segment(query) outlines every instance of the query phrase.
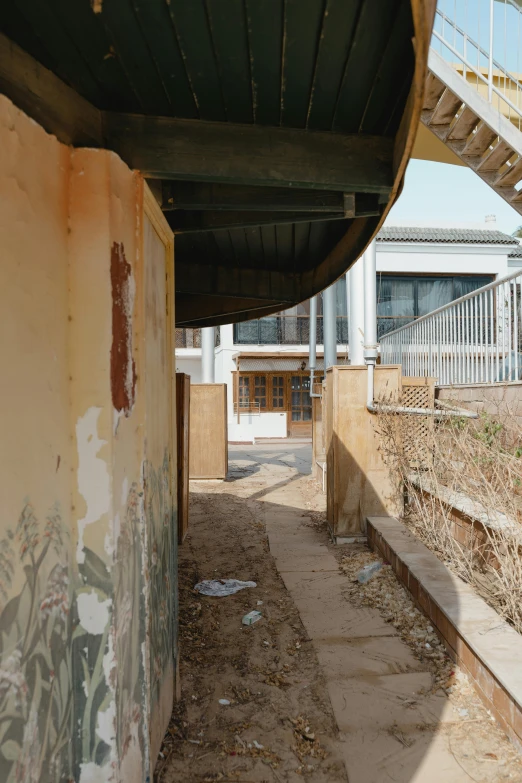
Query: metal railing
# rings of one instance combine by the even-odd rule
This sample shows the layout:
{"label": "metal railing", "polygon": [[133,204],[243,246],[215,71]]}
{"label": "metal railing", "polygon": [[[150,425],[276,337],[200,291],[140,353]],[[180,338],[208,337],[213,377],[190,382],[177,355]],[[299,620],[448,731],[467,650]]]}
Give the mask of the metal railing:
{"label": "metal railing", "polygon": [[460,72],[464,79],[488,100],[490,104],[513,123],[518,129],[522,131],[522,10],[517,0],[438,0],[431,46],[437,51]]}
{"label": "metal railing", "polygon": [[485,286],[417,319],[412,323],[388,333],[381,338],[381,363],[386,364],[401,364],[403,376],[424,377],[434,377],[439,385],[489,384],[522,380],[522,313],[521,306],[522,270]]}
{"label": "metal railing", "polygon": [[[308,345],[310,332],[310,320],[308,315],[276,315],[239,323],[234,325],[234,344],[239,345]],[[336,322],[337,334],[337,343],[343,345],[348,344],[348,319],[343,316],[337,316]],[[317,344],[323,344],[323,316],[317,316]]]}
{"label": "metal railing", "polygon": [[[201,348],[201,328],[176,328],[175,333],[175,348]],[[220,345],[220,330],[217,326],[215,333],[215,345],[216,347]]]}

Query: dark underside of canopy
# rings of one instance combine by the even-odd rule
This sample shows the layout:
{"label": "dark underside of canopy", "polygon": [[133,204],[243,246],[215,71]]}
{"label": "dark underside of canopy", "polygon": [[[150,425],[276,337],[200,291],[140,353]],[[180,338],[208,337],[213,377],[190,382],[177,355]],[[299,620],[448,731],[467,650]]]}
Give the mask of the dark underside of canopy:
{"label": "dark underside of canopy", "polygon": [[[147,177],[175,234],[176,319],[179,325],[210,325],[265,314],[305,299],[330,284],[352,264],[374,234],[393,193],[395,178],[394,141],[405,111],[415,69],[411,0],[25,0],[0,3],[0,90],[62,140],[76,145],[107,146]],[[28,63],[38,75],[39,92],[28,82]]]}

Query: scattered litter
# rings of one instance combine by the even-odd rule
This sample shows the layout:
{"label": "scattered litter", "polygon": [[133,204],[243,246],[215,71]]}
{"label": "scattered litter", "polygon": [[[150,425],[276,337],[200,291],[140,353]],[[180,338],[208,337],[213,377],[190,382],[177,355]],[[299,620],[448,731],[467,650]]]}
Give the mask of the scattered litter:
{"label": "scattered litter", "polygon": [[193,589],[203,595],[218,597],[224,597],[235,593],[245,588],[252,588],[258,585],[252,581],[243,581],[232,579],[225,579],[221,580],[205,580],[196,584]]}
{"label": "scattered litter", "polygon": [[264,640],[263,643],[264,646],[269,646],[270,644],[270,642],[268,640]]}
{"label": "scattered litter", "polygon": [[357,580],[360,584],[364,584],[368,582],[374,575],[380,571],[382,567],[382,563],[376,562],[365,566],[358,572],[357,576]]}
{"label": "scattered litter", "polygon": [[242,624],[248,626],[252,625],[256,622],[262,618],[262,613],[256,610],[254,610],[243,616],[242,620]]}
{"label": "scattered litter", "polygon": [[219,699],[219,704],[224,706],[228,706],[230,705],[230,701],[226,699],[222,698],[223,699]]}
{"label": "scattered litter", "polygon": [[257,603],[258,607],[259,606],[263,604],[263,601],[262,600],[258,600]]}
{"label": "scattered litter", "polygon": [[260,750],[264,749],[264,746],[256,741],[257,740],[253,740],[252,744],[256,749]]}
{"label": "scattered litter", "polygon": [[467,709],[459,709],[459,713],[460,717],[467,718],[469,717],[469,710]]}

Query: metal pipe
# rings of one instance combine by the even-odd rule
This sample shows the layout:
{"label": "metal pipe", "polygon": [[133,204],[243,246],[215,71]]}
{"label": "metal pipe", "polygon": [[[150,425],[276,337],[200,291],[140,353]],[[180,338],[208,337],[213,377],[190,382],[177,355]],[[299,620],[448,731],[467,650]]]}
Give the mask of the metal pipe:
{"label": "metal pipe", "polygon": [[323,330],[324,352],[324,362],[325,370],[332,366],[336,366],[337,360],[336,317],[336,288],[334,283],[323,291]]}
{"label": "metal pipe", "polygon": [[201,355],[202,377],[202,383],[207,383],[211,384],[215,382],[215,327],[207,327],[201,329]]}
{"label": "metal pipe", "polygon": [[493,54],[494,32],[494,0],[490,0],[490,10],[489,21],[490,25],[489,36],[489,50],[488,73],[488,100],[490,104],[492,102],[493,82]]}
{"label": "metal pipe", "polygon": [[359,366],[364,364],[364,358],[363,343],[364,337],[363,333],[364,325],[364,271],[363,258],[359,258],[349,271],[349,350],[350,364]]}
{"label": "metal pipe", "polygon": [[316,367],[316,352],[317,330],[317,299],[314,295],[309,301],[310,306],[309,325],[309,358],[310,380],[310,388],[309,392],[311,398],[320,398],[322,395],[313,392],[314,380],[314,374]]}

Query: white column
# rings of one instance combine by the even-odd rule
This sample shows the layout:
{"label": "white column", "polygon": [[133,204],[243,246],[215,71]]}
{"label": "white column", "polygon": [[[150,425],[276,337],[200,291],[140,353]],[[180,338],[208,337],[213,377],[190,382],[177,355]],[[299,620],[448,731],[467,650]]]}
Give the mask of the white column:
{"label": "white column", "polygon": [[364,364],[364,355],[363,351],[364,337],[364,268],[363,259],[361,256],[351,268],[348,273],[349,279],[349,350],[350,364],[360,366]]}
{"label": "white column", "polygon": [[370,351],[372,357],[377,357],[377,307],[376,268],[376,242],[374,239],[367,249],[363,257],[364,267],[364,345],[367,350],[365,358],[368,358]]}
{"label": "white column", "polygon": [[336,365],[337,361],[337,347],[336,324],[336,293],[335,283],[323,291],[323,330],[324,352],[324,360],[325,370],[329,367]]}
{"label": "white column", "polygon": [[215,377],[215,327],[207,327],[201,329],[201,349],[202,371],[202,383],[214,383]]}

